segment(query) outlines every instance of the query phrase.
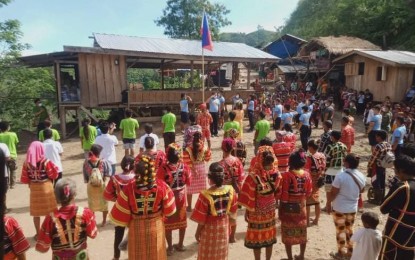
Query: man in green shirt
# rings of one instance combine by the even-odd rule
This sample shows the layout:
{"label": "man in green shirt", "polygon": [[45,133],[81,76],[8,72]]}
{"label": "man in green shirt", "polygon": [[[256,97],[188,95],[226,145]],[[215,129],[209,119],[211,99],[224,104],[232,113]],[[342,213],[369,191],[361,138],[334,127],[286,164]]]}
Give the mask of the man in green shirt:
{"label": "man in green shirt", "polygon": [[50,120],[50,116],[45,106],[44,106],[39,98],[38,98],[34,100],[35,106],[33,110],[34,118],[34,125],[37,125],[37,136],[39,136],[40,131],[44,129],[45,129],[44,121],[46,120]]}
{"label": "man in green shirt", "polygon": [[256,122],[255,126],[255,130],[254,143],[255,148],[254,152],[256,156],[257,153],[258,147],[259,142],[264,138],[266,137],[269,132],[270,128],[270,124],[268,120],[265,119],[266,116],[264,112],[260,111],[259,116],[260,120]]}
{"label": "man in green shirt", "polygon": [[5,143],[8,148],[10,152],[10,157],[8,161],[7,162],[7,166],[9,173],[10,189],[13,189],[16,181],[16,173],[17,165],[16,167],[17,155],[17,145],[19,141],[17,136],[15,132],[10,132],[10,126],[8,122],[3,121],[1,122],[0,123],[0,143]]}
{"label": "man in green shirt", "polygon": [[131,117],[133,113],[131,109],[127,109],[126,108],[125,113],[126,118],[121,120],[119,128],[122,130],[121,133],[121,138],[123,141],[123,145],[125,152],[125,156],[129,156],[129,155],[134,157],[134,150],[135,146],[136,132],[139,128],[139,124],[137,120]]}
{"label": "man in green shirt", "polygon": [[45,141],[44,134],[44,130],[46,129],[50,129],[52,132],[52,138],[50,138],[54,141],[58,141],[60,140],[60,136],[59,132],[55,129],[52,128],[52,124],[50,120],[46,120],[44,121],[45,129],[41,130],[39,133],[38,139],[42,142]]}
{"label": "man in green shirt", "polygon": [[163,116],[161,121],[163,126],[163,134],[165,149],[167,149],[168,145],[175,142],[175,132],[176,116],[171,111],[171,107],[166,107],[167,113]]}
{"label": "man in green shirt", "polygon": [[225,123],[223,127],[224,133],[224,138],[229,137],[229,130],[234,129],[240,132],[240,126],[239,122],[235,122],[234,120],[236,116],[236,113],[232,111],[230,112],[229,113],[229,121]]}

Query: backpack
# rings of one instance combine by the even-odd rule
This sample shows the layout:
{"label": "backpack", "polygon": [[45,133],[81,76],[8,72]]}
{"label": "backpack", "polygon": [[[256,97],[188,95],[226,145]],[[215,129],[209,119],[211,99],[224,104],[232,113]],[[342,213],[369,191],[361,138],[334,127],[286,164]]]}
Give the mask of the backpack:
{"label": "backpack", "polygon": [[395,157],[394,153],[390,150],[388,151],[387,151],[385,155],[380,161],[380,166],[384,168],[392,168],[394,165]]}
{"label": "backpack", "polygon": [[93,165],[90,160],[88,162],[91,168],[92,168],[89,179],[89,184],[94,187],[100,187],[104,184],[104,180],[103,180],[101,171],[100,170],[100,163],[101,161],[99,160],[96,165]]}

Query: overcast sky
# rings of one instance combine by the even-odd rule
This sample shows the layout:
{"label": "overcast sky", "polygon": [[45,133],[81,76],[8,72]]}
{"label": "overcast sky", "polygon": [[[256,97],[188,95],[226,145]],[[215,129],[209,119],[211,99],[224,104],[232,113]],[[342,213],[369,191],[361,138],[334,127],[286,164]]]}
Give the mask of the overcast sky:
{"label": "overcast sky", "polygon": [[[167,1],[159,0],[72,0],[68,1],[62,0],[13,0],[10,4],[0,9],[0,20],[9,19],[18,19],[22,25],[21,29],[24,34],[22,41],[31,45],[31,49],[24,52],[24,55],[43,53],[63,50],[63,45],[92,46],[92,40],[88,38],[93,32],[102,33],[149,37],[164,37],[162,28],[155,25],[154,20],[161,16]],[[256,30],[257,26],[261,24],[265,29],[274,31],[276,27],[283,25],[297,5],[298,0],[259,0],[255,1],[249,0],[220,0],[212,2],[221,2],[232,12],[227,16],[233,25],[222,28],[220,32],[243,32],[248,33]]]}

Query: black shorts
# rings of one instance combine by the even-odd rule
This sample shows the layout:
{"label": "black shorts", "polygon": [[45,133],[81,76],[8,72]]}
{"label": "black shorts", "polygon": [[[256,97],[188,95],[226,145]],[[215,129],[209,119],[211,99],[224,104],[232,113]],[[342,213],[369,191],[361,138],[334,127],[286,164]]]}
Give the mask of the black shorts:
{"label": "black shorts", "polygon": [[181,115],[181,122],[185,124],[188,123],[189,119],[189,113],[187,112],[183,112],[182,110]]}
{"label": "black shorts", "polygon": [[122,140],[124,144],[128,143],[131,144],[135,144],[135,139],[125,138],[122,139]]}
{"label": "black shorts", "polygon": [[165,148],[167,148],[169,144],[174,143],[175,141],[175,132],[167,132],[163,133],[163,135]]}

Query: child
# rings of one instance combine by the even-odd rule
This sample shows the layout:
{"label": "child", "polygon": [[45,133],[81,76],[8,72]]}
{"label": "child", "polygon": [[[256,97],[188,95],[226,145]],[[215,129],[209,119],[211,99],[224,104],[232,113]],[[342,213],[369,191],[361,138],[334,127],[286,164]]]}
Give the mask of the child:
{"label": "child", "polygon": [[210,124],[214,123],[213,122],[213,119],[211,115],[208,111],[205,103],[204,103],[200,105],[200,107],[201,113],[198,115],[197,120],[197,124],[201,126],[202,128],[202,136],[203,140],[207,140],[208,147],[209,149],[211,148],[210,135],[211,137],[210,128]]}
{"label": "child", "polygon": [[[171,256],[175,250],[181,252],[186,250],[183,244],[187,225],[186,207],[187,202],[186,197],[186,186],[190,184],[190,168],[182,162],[182,156],[183,158],[182,148],[176,143],[171,143],[167,149],[167,163],[162,165],[157,172],[157,178],[166,183],[172,190],[175,197],[176,209],[176,213],[166,218],[164,222],[165,224],[166,238],[168,246],[166,255]],[[174,245],[172,241],[172,231],[179,229],[179,243]]]}
{"label": "child", "polygon": [[125,113],[126,118],[121,120],[120,126],[121,132],[121,139],[123,140],[123,144],[125,152],[125,156],[134,156],[135,141],[136,137],[136,132],[139,127],[139,123],[136,119],[132,118],[132,111],[131,109],[127,109],[126,108]]}
{"label": "child", "polygon": [[52,140],[54,141],[58,141],[60,140],[60,136],[58,131],[57,130],[52,128],[52,124],[50,120],[45,120],[44,123],[45,129],[40,131],[38,137],[39,141],[43,142],[45,139],[44,134],[44,130],[46,129],[50,129],[52,132]]}
{"label": "child", "polygon": [[28,241],[23,233],[21,228],[18,222],[13,217],[9,216],[4,216],[4,227],[5,231],[4,238],[4,260],[9,260],[13,259],[20,260],[26,260],[26,252],[30,247],[29,241]]}
{"label": "child", "polygon": [[[122,173],[114,175],[108,183],[103,194],[104,200],[111,201],[115,202],[122,189],[129,183],[135,180],[135,175],[133,170],[134,168],[134,157],[130,156],[125,156],[121,162],[121,167],[123,171]],[[123,238],[125,231],[125,227],[115,225],[114,248],[114,255],[113,260],[118,260],[120,257],[120,251],[119,246]]]}
{"label": "child", "polygon": [[240,129],[240,126],[238,122],[234,121],[236,116],[236,113],[232,111],[230,112],[229,113],[229,121],[225,123],[223,128],[224,132],[224,138],[229,137],[229,130],[232,129],[236,129],[239,133]]}
{"label": "child", "polygon": [[379,219],[377,214],[373,212],[364,212],[361,217],[364,228],[362,228],[356,231],[351,238],[351,241],[355,243],[352,255],[351,260],[362,260],[360,259],[369,260],[375,260],[377,259],[381,249],[382,235],[380,231],[375,229],[379,223]]}
{"label": "child", "polygon": [[139,144],[139,149],[140,153],[144,152],[145,148],[145,138],[149,136],[153,138],[154,140],[154,150],[157,150],[157,146],[159,143],[159,139],[157,135],[153,133],[153,125],[149,123],[146,123],[144,126],[145,134],[140,137]]}
{"label": "child", "polygon": [[97,136],[97,129],[94,127],[89,124],[91,124],[91,120],[89,118],[85,118],[82,122],[82,127],[80,128],[80,132],[81,144],[84,151],[85,160],[86,158],[87,160],[89,155],[88,155],[92,145],[93,145]]}

